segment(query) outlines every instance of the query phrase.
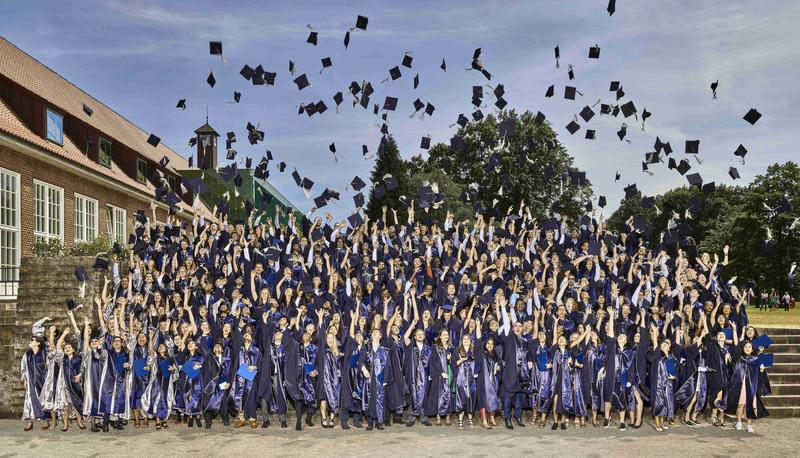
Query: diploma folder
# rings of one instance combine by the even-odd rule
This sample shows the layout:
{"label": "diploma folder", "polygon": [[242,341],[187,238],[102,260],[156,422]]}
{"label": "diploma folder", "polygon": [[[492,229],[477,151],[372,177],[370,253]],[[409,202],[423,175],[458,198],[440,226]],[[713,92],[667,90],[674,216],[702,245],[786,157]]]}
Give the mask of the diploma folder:
{"label": "diploma folder", "polygon": [[239,376],[249,381],[253,381],[254,380],[257,373],[257,370],[250,371],[248,370],[248,366],[243,365],[241,366],[240,366],[237,372],[237,376]]}
{"label": "diploma folder", "polygon": [[149,374],[151,371],[144,369],[147,364],[147,358],[142,358],[140,359],[134,359],[133,366],[134,372],[137,377],[143,377]]}
{"label": "diploma folder", "polygon": [[186,374],[187,378],[192,379],[196,378],[200,373],[200,369],[195,369],[194,366],[195,362],[190,360],[181,366],[181,370]]}
{"label": "diploma folder", "polygon": [[547,367],[548,359],[547,354],[543,352],[544,353],[540,353],[537,357],[537,366],[538,370],[543,372],[548,370]]}
{"label": "diploma folder", "polygon": [[764,367],[772,367],[774,364],[774,354],[769,354],[766,353],[759,355],[758,360],[759,365],[764,365]]}
{"label": "diploma folder", "polygon": [[752,342],[753,346],[756,348],[762,347],[766,349],[767,348],[773,343],[772,339],[767,335],[765,334],[759,336],[755,339]]}

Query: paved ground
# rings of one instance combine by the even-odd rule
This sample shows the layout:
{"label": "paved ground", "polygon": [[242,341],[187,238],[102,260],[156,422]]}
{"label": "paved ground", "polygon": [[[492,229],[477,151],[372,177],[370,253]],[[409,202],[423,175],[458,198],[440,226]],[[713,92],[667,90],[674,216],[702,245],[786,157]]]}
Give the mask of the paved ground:
{"label": "paved ground", "polygon": [[127,429],[126,431],[94,434],[76,429],[67,432],[34,430],[23,433],[21,421],[0,420],[0,456],[155,456],[248,456],[256,452],[267,456],[374,456],[376,452],[388,456],[532,456],[671,456],[792,456],[800,445],[800,419],[765,419],[755,423],[756,432],[752,434],[736,431],[730,426],[723,429],[707,426],[696,428],[676,427],[665,433],[657,433],[649,426],[623,432],[614,429],[576,428],[556,432],[529,427],[507,431],[503,427],[488,432],[478,427],[462,432],[453,427],[392,426],[382,432],[358,430],[322,429],[317,426],[301,433],[277,428],[233,430],[217,425],[210,431],[174,426],[165,431]]}

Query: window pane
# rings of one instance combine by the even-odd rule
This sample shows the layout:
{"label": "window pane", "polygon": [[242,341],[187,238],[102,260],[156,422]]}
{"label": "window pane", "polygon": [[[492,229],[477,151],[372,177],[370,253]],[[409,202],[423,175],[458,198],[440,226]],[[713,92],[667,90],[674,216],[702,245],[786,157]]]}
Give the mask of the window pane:
{"label": "window pane", "polygon": [[99,151],[98,162],[102,165],[109,167],[111,166],[112,145],[110,141],[106,139],[101,137],[99,140]]}
{"label": "window pane", "polygon": [[47,139],[59,144],[63,144],[63,117],[48,108],[46,114],[46,123]]}

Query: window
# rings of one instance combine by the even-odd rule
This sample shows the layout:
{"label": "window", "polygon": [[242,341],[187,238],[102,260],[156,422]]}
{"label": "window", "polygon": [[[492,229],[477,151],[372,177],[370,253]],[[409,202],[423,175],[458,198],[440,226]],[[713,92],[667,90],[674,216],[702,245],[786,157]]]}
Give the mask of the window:
{"label": "window", "polygon": [[93,240],[97,237],[98,229],[98,223],[97,210],[98,204],[97,200],[92,199],[75,193],[75,242],[88,242]]}
{"label": "window", "polygon": [[46,183],[34,180],[34,186],[35,190],[34,199],[34,219],[35,221],[34,230],[35,241],[45,241],[56,238],[63,240],[63,189],[51,185]]}
{"label": "window", "polygon": [[112,205],[108,205],[107,210],[107,232],[109,241],[113,242],[115,241],[124,244],[126,241],[126,210],[116,207]]}
{"label": "window", "polygon": [[18,278],[18,270],[20,253],[19,218],[20,199],[19,182],[19,175],[10,171],[0,168],[0,297],[11,297],[16,296],[16,289]]}
{"label": "window", "polygon": [[47,139],[63,146],[63,116],[48,108],[46,110],[46,133]]}
{"label": "window", "polygon": [[99,150],[98,161],[100,164],[110,168],[111,166],[112,143],[107,139],[99,136]]}
{"label": "window", "polygon": [[137,180],[142,183],[146,183],[147,177],[147,161],[141,158],[137,160]]}
{"label": "window", "polygon": [[167,178],[170,190],[178,192],[176,190],[176,180],[174,176],[168,176]]}

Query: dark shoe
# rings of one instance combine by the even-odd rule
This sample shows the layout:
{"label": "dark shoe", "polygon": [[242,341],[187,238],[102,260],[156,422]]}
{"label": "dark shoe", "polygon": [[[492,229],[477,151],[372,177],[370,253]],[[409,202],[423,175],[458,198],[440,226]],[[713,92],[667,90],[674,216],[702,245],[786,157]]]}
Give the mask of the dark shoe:
{"label": "dark shoe", "polygon": [[113,429],[118,430],[123,430],[124,428],[121,422],[113,422],[112,425]]}
{"label": "dark shoe", "polygon": [[302,422],[300,418],[298,418],[296,424],[295,430],[297,431],[301,431],[302,429]]}
{"label": "dark shoe", "polygon": [[567,428],[566,429],[566,425],[563,421],[560,426],[561,430],[566,430]]}
{"label": "dark shoe", "polygon": [[280,427],[283,428],[287,428],[288,426],[287,422],[286,420],[282,420],[280,423]]}
{"label": "dark shoe", "polygon": [[206,420],[205,425],[205,429],[211,429],[212,424],[211,420]]}
{"label": "dark shoe", "polygon": [[198,428],[202,427],[202,422],[200,418],[197,418],[196,421],[196,427]]}
{"label": "dark shoe", "polygon": [[270,424],[268,420],[266,420],[262,422],[261,427],[262,428],[267,428],[269,425]]}
{"label": "dark shoe", "polygon": [[194,426],[194,418],[190,416],[188,420],[188,427],[190,428]]}
{"label": "dark shoe", "polygon": [[384,430],[384,426],[379,422],[377,422],[375,426],[377,430]]}
{"label": "dark shoe", "polygon": [[106,433],[109,432],[109,427],[108,423],[103,423],[102,427],[102,431]]}
{"label": "dark shoe", "polygon": [[369,422],[366,428],[367,431],[371,431],[373,429],[373,425],[370,423]]}
{"label": "dark shoe", "polygon": [[428,426],[428,427],[432,426],[432,423],[426,418],[424,418],[421,422],[424,426]]}
{"label": "dark shoe", "polygon": [[610,420],[608,419],[604,419],[603,426],[604,428],[608,428],[609,426]]}
{"label": "dark shoe", "polygon": [[406,424],[407,427],[413,427],[416,422],[416,419],[413,417],[412,416]]}
{"label": "dark shoe", "polygon": [[361,429],[363,426],[361,422],[359,421],[355,422],[354,422],[353,426],[356,428]]}
{"label": "dark shoe", "polygon": [[552,430],[555,431],[558,429],[558,423],[556,423],[554,422],[551,427]]}
{"label": "dark shoe", "polygon": [[306,425],[310,427],[313,427],[314,425],[311,414],[307,414],[306,417]]}
{"label": "dark shoe", "polygon": [[518,427],[525,427],[525,425],[521,418],[516,418],[515,420]]}
{"label": "dark shoe", "polygon": [[511,430],[515,429],[514,428],[510,418],[505,418],[505,425],[507,429]]}
{"label": "dark shoe", "polygon": [[344,430],[349,430],[350,428],[348,424],[347,423],[343,423],[342,425],[341,423],[341,429]]}
{"label": "dark shoe", "polygon": [[619,426],[619,430],[624,431],[626,430],[626,424],[624,423],[620,423]]}

